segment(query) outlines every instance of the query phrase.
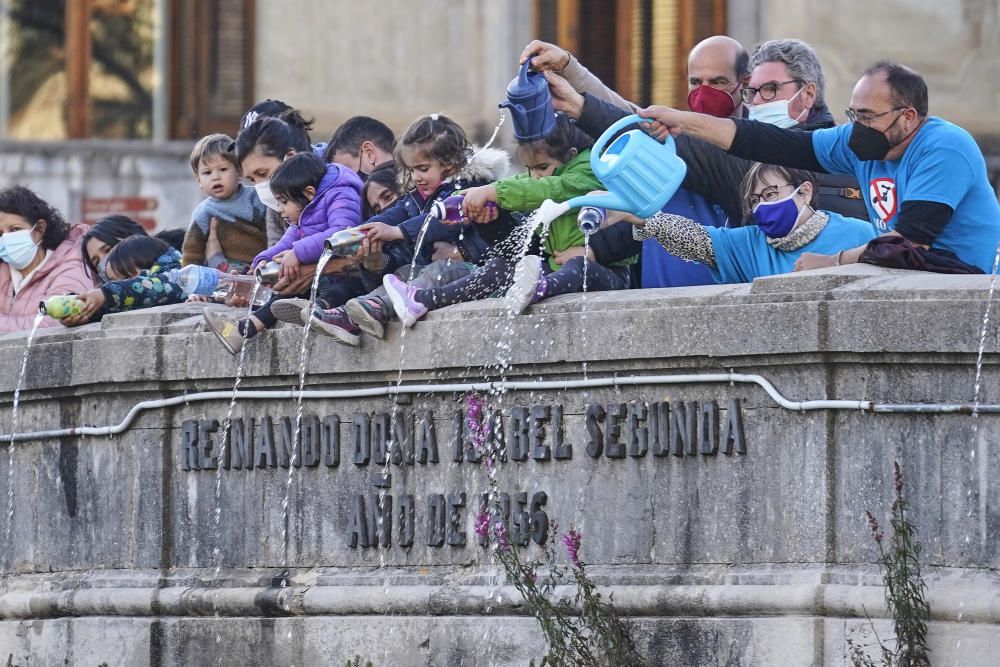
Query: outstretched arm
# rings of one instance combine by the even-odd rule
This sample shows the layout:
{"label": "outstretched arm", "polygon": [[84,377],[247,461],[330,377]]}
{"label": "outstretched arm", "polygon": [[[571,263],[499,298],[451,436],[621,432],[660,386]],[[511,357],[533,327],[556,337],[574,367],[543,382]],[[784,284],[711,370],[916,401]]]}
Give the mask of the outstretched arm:
{"label": "outstretched arm", "polygon": [[717,268],[716,256],[711,238],[704,226],[682,216],[660,212],[642,222],[632,216],[625,217],[632,223],[643,222],[635,227],[633,232],[635,240],[654,238],[670,253],[680,258],[699,262],[713,268]]}
{"label": "outstretched arm", "polygon": [[640,107],[626,100],[607,86],[576,59],[572,54],[556,45],[538,40],[534,40],[525,47],[520,58],[520,64],[531,58],[531,68],[537,71],[549,71],[558,73],[568,81],[577,92],[590,94],[630,113],[637,111]]}
{"label": "outstretched arm", "polygon": [[819,161],[813,146],[811,132],[778,128],[761,122],[716,117],[693,112],[686,112],[660,106],[654,106],[640,111],[638,115],[655,121],[648,131],[659,139],[663,139],[668,133],[674,136],[687,135],[715,145],[737,156],[764,163],[821,172],[827,172]]}

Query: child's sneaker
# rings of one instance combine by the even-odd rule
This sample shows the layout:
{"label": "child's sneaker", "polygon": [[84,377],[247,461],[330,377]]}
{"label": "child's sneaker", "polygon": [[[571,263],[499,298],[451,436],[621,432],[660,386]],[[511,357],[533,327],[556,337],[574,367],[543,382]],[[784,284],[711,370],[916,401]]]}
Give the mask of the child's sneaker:
{"label": "child's sneaker", "polygon": [[230,353],[235,356],[241,351],[244,343],[244,339],[239,330],[239,321],[217,310],[209,309],[203,310],[203,317],[209,328],[215,334]]}
{"label": "child's sneaker", "polygon": [[343,307],[338,307],[329,310],[315,309],[312,314],[313,324],[320,332],[332,337],[339,342],[349,346],[358,347],[361,341],[361,330],[348,316]]}
{"label": "child's sneaker", "polygon": [[273,316],[279,321],[297,325],[304,325],[303,312],[305,309],[308,313],[309,303],[309,299],[297,298],[290,298],[274,301],[270,306],[270,310]]}
{"label": "child's sneaker", "polygon": [[379,339],[384,338],[386,327],[389,323],[391,318],[381,302],[376,299],[368,298],[354,298],[345,303],[344,308],[350,319],[359,326],[362,331]]}
{"label": "child's sneaker", "polygon": [[547,288],[547,283],[542,267],[542,259],[535,255],[526,255],[515,268],[513,282],[511,286],[506,293],[504,299],[508,312],[513,315],[520,315],[532,304],[544,298]]}
{"label": "child's sneaker", "polygon": [[427,307],[412,299],[415,289],[410,287],[391,274],[386,274],[383,279],[383,285],[396,313],[405,328],[410,328],[429,311]]}

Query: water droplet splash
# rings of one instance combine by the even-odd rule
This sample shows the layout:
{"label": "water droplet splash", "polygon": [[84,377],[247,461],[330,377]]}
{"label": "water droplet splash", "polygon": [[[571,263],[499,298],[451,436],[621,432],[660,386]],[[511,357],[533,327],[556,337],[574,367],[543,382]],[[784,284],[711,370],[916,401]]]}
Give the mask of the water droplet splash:
{"label": "water droplet splash", "polygon": [[[287,572],[289,568],[289,503],[292,482],[298,463],[298,458],[301,448],[300,438],[303,414],[303,395],[307,372],[308,352],[308,341],[312,320],[312,313],[316,305],[317,295],[324,268],[333,256],[333,252],[325,249],[317,263],[311,288],[307,319],[303,325],[300,348],[297,401],[295,425],[291,441],[291,453],[289,454],[288,471],[282,503],[282,554]],[[286,604],[290,604],[291,595],[285,598]],[[283,581],[283,586],[287,581],[287,576]]]}
{"label": "water droplet splash", "polygon": [[[26,372],[30,351],[36,332],[45,316],[40,312],[34,320],[27,339],[13,396],[11,417],[10,438],[8,445],[8,493],[7,522],[5,528],[5,542],[12,547],[11,542],[12,527],[14,515],[14,472],[15,468],[14,459],[14,444],[17,431],[21,388]],[[0,562],[0,576],[5,571],[5,563]],[[8,555],[13,560],[13,552]]]}
{"label": "water droplet splash", "polygon": [[1000,266],[1000,245],[998,245],[993,263],[990,282],[987,297],[984,315],[982,321],[975,371],[973,394],[973,398],[972,402],[973,406],[972,413],[973,417],[978,417],[979,398],[981,386],[981,381],[982,363],[988,326],[989,326],[991,305],[995,290],[995,286],[998,270]]}

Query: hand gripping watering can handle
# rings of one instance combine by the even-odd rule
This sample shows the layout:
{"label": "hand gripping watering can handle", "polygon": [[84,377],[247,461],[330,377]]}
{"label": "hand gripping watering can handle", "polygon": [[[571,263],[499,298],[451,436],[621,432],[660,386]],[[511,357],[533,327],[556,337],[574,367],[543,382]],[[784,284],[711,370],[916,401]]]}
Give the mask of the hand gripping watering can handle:
{"label": "hand gripping watering can handle", "polygon": [[518,76],[518,81],[524,85],[527,85],[529,70],[531,63],[531,58],[529,58],[519,67]]}
{"label": "hand gripping watering can handle", "polygon": [[619,132],[626,127],[639,123],[647,123],[652,122],[648,119],[643,118],[635,114],[631,114],[620,119],[605,130],[594,144],[592,148],[592,153],[599,155],[602,153],[607,143]]}

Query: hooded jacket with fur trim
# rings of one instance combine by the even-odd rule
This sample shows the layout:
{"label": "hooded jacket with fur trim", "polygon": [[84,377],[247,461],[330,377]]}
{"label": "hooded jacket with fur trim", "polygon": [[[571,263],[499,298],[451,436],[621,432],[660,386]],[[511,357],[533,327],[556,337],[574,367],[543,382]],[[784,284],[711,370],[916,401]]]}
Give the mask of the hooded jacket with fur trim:
{"label": "hooded jacket with fur trim", "polygon": [[[395,204],[379,214],[370,218],[367,222],[380,222],[399,227],[404,236],[404,240],[388,245],[385,251],[390,262],[380,275],[390,273],[414,260],[414,249],[427,215],[433,202],[445,199],[458,191],[492,183],[507,176],[510,169],[510,156],[506,151],[492,148],[480,149],[473,147],[473,159],[454,176],[447,179],[426,199],[415,190],[405,193]],[[466,260],[472,263],[481,263],[492,246],[508,236],[515,222],[507,213],[501,213],[501,218],[489,225],[465,225],[445,224],[433,218],[429,223],[416,262],[419,266],[429,264],[434,251],[434,243],[441,241],[456,245]]]}

